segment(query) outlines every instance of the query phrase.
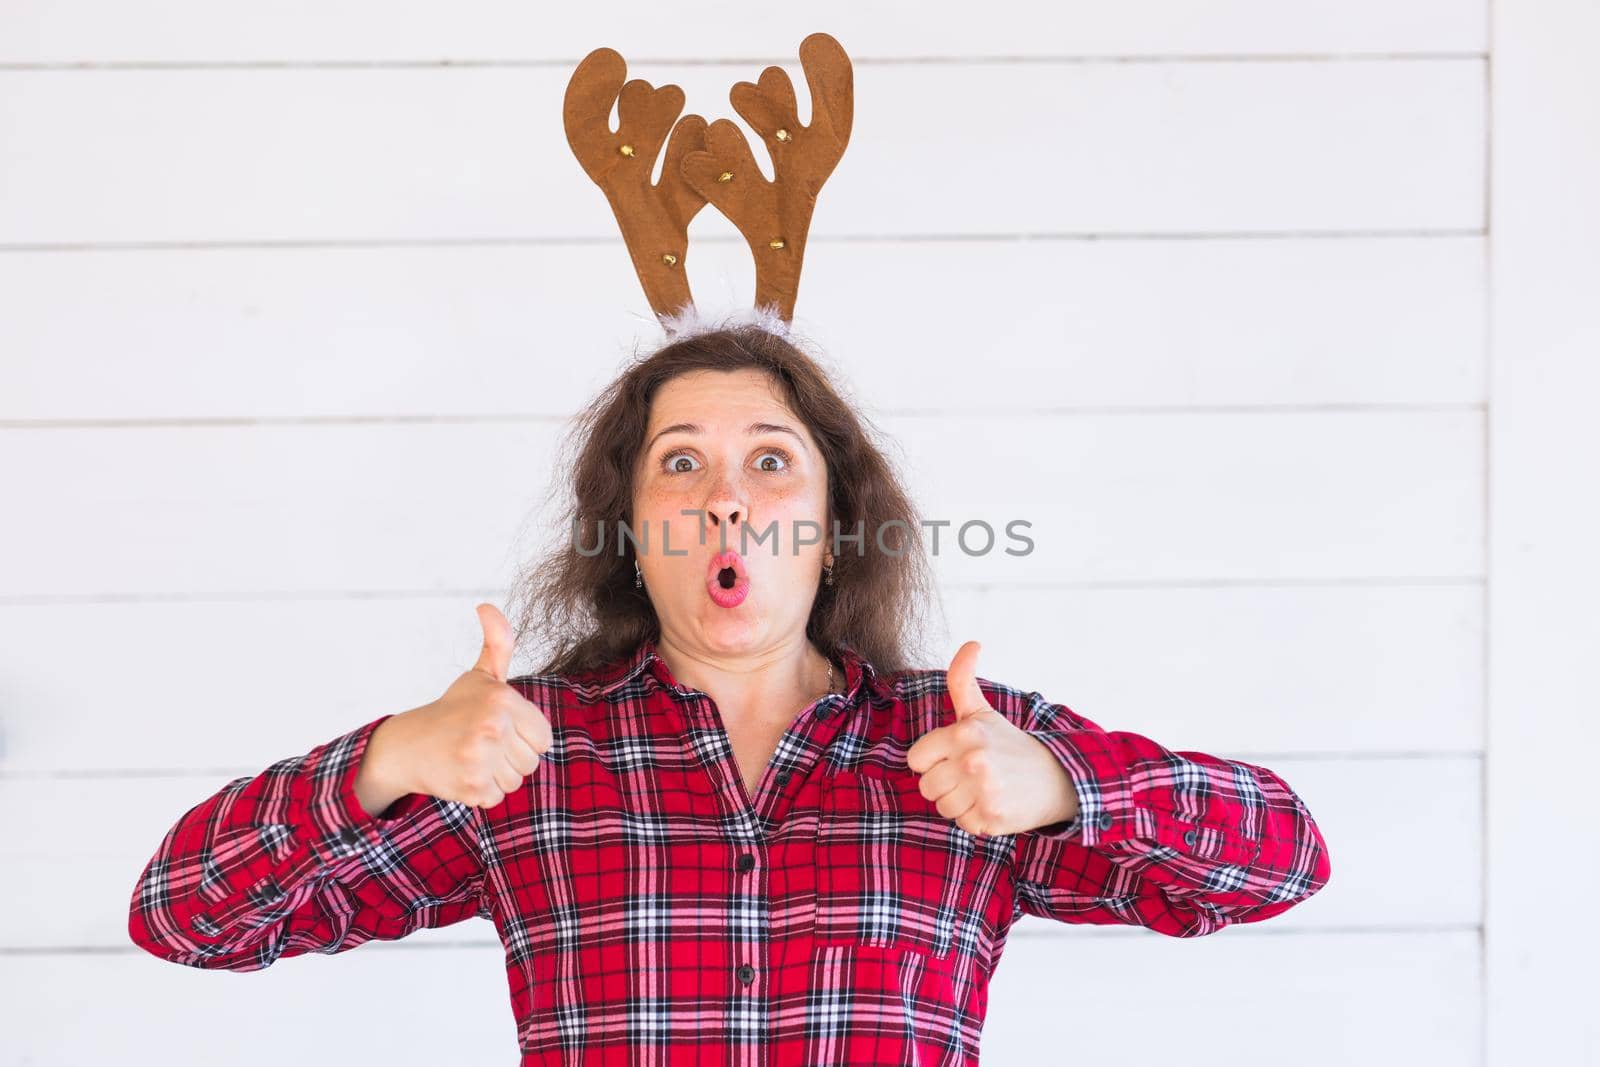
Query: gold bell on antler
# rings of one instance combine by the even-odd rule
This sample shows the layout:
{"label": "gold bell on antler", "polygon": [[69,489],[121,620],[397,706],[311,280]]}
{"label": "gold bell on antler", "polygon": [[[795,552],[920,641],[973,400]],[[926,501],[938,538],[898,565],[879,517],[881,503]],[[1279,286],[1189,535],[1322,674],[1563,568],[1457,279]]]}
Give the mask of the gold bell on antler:
{"label": "gold bell on antler", "polygon": [[662,255],[662,262],[669,267],[675,266],[678,261],[678,257],[671,253],[666,253]]}
{"label": "gold bell on antler", "polygon": [[620,146],[619,150],[622,155],[630,157],[633,156],[634,152],[632,145],[624,143]]}
{"label": "gold bell on antler", "polygon": [[774,250],[780,250],[785,246],[785,242],[783,238],[775,238],[769,242],[769,247]]}
{"label": "gold bell on antler", "polygon": [[775,138],[781,142],[786,142],[790,140],[791,136],[788,130],[784,128],[778,128],[775,133]]}

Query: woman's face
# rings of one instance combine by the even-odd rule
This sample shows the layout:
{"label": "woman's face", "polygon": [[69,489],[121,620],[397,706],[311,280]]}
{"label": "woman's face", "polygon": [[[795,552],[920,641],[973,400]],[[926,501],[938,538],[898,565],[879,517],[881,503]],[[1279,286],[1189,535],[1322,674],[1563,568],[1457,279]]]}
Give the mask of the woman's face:
{"label": "woman's face", "polygon": [[828,472],[813,436],[782,399],[778,385],[764,372],[694,370],[662,384],[655,394],[634,481],[633,528],[643,580],[665,634],[676,644],[714,654],[764,649],[804,634],[824,562],[828,525]]}

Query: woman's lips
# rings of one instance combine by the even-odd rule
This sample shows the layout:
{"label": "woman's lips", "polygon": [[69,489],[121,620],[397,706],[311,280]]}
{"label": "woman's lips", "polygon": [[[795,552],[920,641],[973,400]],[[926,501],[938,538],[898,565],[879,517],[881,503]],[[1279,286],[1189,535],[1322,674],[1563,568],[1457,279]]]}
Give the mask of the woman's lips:
{"label": "woman's lips", "polygon": [[721,607],[732,608],[743,602],[749,592],[750,580],[741,556],[736,550],[727,550],[712,557],[708,564],[707,589],[712,600]]}

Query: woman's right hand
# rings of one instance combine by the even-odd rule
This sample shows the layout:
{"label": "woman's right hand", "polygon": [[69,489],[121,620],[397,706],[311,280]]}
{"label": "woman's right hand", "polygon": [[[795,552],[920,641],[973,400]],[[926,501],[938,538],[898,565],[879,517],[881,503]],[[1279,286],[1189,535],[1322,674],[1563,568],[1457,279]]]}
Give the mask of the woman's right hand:
{"label": "woman's right hand", "polygon": [[510,624],[495,606],[485,603],[476,606],[485,637],[482,651],[475,665],[457,678],[439,699],[392,717],[372,734],[367,756],[376,761],[373,778],[393,783],[404,793],[417,792],[482,808],[495,807],[533,772],[552,743],[552,727],[542,711],[507,683],[513,640]]}

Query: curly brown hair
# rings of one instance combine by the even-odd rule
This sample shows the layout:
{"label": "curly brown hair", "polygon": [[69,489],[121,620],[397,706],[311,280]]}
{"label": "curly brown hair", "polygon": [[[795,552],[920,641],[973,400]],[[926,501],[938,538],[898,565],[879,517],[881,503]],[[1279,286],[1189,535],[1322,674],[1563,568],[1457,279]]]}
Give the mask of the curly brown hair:
{"label": "curly brown hair", "polygon": [[[801,349],[797,335],[781,336],[756,324],[720,327],[672,341],[644,357],[637,357],[576,418],[560,449],[556,470],[570,473],[553,481],[549,498],[564,497],[554,549],[521,570],[514,586],[512,618],[519,648],[531,634],[539,638],[543,663],[536,673],[566,675],[590,671],[631,655],[645,639],[659,638],[659,620],[645,589],[634,588],[634,558],[624,550],[619,524],[631,524],[634,465],[644,445],[652,399],[662,384],[687,371],[757,369],[769,375],[819,446],[828,473],[828,532],[838,530],[831,585],[820,580],[805,632],[821,652],[836,658],[840,646],[848,646],[885,675],[909,668],[927,655],[921,646],[929,611],[938,604],[917,512],[879,442],[884,436],[840,394],[816,357]],[[881,552],[874,531],[883,531]],[[578,529],[586,552],[579,552]]]}

